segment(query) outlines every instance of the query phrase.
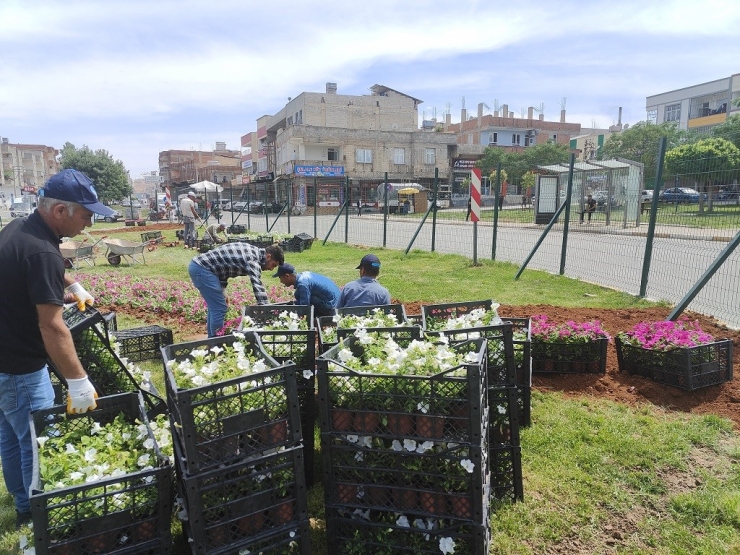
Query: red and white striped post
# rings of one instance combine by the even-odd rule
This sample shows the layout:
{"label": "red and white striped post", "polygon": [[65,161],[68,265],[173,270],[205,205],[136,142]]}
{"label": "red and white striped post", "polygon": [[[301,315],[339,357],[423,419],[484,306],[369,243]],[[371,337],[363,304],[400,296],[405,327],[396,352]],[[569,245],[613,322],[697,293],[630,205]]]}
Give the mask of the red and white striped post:
{"label": "red and white striped post", "polygon": [[477,222],[480,221],[481,199],[481,168],[473,168],[471,171],[470,199],[471,205],[471,219],[473,223],[473,264],[477,266]]}

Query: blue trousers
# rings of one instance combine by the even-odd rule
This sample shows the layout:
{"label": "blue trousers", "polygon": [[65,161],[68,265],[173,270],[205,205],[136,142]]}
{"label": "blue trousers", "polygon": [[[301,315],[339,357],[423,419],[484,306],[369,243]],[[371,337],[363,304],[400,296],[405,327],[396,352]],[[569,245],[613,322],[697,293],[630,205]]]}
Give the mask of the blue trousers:
{"label": "blue trousers", "polygon": [[223,289],[217,276],[212,272],[191,261],[188,267],[189,274],[194,285],[199,291],[207,306],[207,332],[209,337],[215,337],[217,331],[223,327],[227,310],[227,305]]}
{"label": "blue trousers", "polygon": [[0,454],[4,479],[7,490],[14,496],[15,507],[18,512],[25,513],[30,512],[29,489],[31,485],[33,464],[31,436],[29,418],[33,412],[53,406],[54,394],[47,367],[29,374],[15,375],[0,373]]}

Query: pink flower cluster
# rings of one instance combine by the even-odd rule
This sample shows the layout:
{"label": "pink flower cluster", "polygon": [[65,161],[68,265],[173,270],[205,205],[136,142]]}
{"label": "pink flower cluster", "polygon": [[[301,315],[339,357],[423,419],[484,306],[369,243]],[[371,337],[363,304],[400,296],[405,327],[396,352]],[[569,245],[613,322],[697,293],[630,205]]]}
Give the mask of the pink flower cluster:
{"label": "pink flower cluster", "polygon": [[601,326],[600,321],[592,321],[580,323],[570,320],[559,324],[549,321],[547,315],[542,314],[531,317],[531,335],[532,339],[542,342],[557,343],[586,343],[586,342],[605,338],[610,339],[609,335]]}
{"label": "pink flower cluster", "polygon": [[714,337],[700,329],[698,321],[690,321],[686,319],[681,319],[677,321],[666,321],[642,322],[636,325],[630,331],[617,334],[620,340],[631,345],[647,349],[665,351],[677,348],[689,348],[713,342]]}

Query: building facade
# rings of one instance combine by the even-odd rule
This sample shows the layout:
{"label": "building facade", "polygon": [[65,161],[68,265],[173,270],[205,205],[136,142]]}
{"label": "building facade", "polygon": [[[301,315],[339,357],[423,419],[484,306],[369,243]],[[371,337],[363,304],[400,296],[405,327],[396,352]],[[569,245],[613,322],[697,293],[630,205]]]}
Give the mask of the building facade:
{"label": "building facade", "polygon": [[[420,130],[418,124],[418,106],[423,101],[381,85],[373,85],[370,95],[343,95],[337,93],[336,84],[328,83],[324,93],[304,92],[287,103],[276,115],[259,118],[257,132],[242,136],[242,149],[250,151],[242,159],[246,180],[253,184],[257,198],[264,194],[272,201],[284,202],[289,189],[294,204],[312,206],[314,202],[323,207],[339,206],[344,201],[348,182],[352,201],[368,204],[378,203],[378,186],[387,177],[389,182],[418,183],[431,190],[436,173],[440,182],[445,183],[450,179],[450,162],[456,147],[456,137],[450,133]],[[282,182],[290,187],[272,186]]]}
{"label": "building facade", "polygon": [[9,199],[26,195],[35,195],[47,179],[60,170],[57,158],[59,151],[53,147],[42,145],[20,144],[11,144],[7,138],[0,138],[0,192],[2,198]]}
{"label": "building facade", "polygon": [[164,187],[188,185],[206,180],[216,183],[229,186],[241,182],[241,152],[237,150],[228,150],[224,142],[217,142],[214,151],[174,150],[160,151],[159,156],[159,170],[160,184]]}
{"label": "building facade", "polygon": [[729,77],[716,80],[646,97],[647,121],[658,124],[665,122],[676,122],[680,130],[693,129],[701,132],[726,121],[729,116],[740,112],[740,108],[733,106],[733,102],[740,97],[740,74],[735,74]]}

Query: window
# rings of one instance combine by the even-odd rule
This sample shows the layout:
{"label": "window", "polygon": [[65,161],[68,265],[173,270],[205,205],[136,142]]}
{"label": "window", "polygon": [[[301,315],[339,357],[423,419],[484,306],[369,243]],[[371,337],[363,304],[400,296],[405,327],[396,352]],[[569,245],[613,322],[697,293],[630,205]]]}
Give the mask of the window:
{"label": "window", "polygon": [[398,165],[402,165],[405,164],[405,149],[403,148],[394,148],[394,164]]}
{"label": "window", "polygon": [[493,145],[497,144],[498,140],[497,132],[494,132],[489,135],[489,145]]}
{"label": "window", "polygon": [[425,164],[434,165],[436,162],[436,150],[433,148],[425,148],[424,157],[424,162]]}
{"label": "window", "polygon": [[527,135],[525,135],[525,139],[524,146],[526,147],[530,146],[531,137]]}
{"label": "window", "polygon": [[287,118],[287,124],[288,126],[293,125],[293,117],[291,116]]}
{"label": "window", "polygon": [[667,105],[665,109],[664,122],[680,122],[681,106],[680,102],[677,104]]}
{"label": "window", "polygon": [[302,124],[302,108],[298,113],[298,118],[296,123],[298,124]]}
{"label": "window", "polygon": [[657,109],[649,109],[651,110],[647,110],[646,119],[649,122],[655,124],[657,121]]}
{"label": "window", "polygon": [[339,157],[337,149],[333,148],[328,148],[327,151],[327,159],[330,161],[336,161],[340,158]]}
{"label": "window", "polygon": [[512,134],[512,145],[519,145],[520,143],[520,134]]}
{"label": "window", "polygon": [[551,140],[553,143],[557,143],[557,134],[552,134],[551,136]]}
{"label": "window", "polygon": [[356,163],[372,163],[372,150],[368,149],[356,149]]}

